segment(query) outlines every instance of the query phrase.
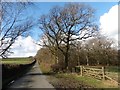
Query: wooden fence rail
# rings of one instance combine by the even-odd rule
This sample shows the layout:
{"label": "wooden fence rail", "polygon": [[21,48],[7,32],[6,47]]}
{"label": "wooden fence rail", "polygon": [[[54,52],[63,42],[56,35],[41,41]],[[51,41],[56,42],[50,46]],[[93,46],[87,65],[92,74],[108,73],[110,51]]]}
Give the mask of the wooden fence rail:
{"label": "wooden fence rail", "polygon": [[92,76],[96,78],[105,80],[105,71],[104,67],[98,68],[91,67],[85,66],[75,66],[80,69],[80,75],[82,76],[87,75],[88,76]]}
{"label": "wooden fence rail", "polygon": [[119,83],[110,77],[105,74],[108,72],[105,71],[105,67],[100,66],[102,67],[92,66],[77,66],[74,68],[77,68],[81,71],[79,72],[81,76],[82,76],[86,75],[91,77],[91,76],[98,79],[103,80],[104,80],[108,79],[113,81],[117,83]]}

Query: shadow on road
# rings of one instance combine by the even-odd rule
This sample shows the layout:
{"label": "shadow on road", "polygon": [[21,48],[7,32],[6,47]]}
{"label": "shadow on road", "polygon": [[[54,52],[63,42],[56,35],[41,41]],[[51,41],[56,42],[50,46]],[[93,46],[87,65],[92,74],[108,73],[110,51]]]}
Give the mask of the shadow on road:
{"label": "shadow on road", "polygon": [[31,75],[29,76],[40,75],[55,75],[55,73],[30,73],[25,75],[27,76]]}

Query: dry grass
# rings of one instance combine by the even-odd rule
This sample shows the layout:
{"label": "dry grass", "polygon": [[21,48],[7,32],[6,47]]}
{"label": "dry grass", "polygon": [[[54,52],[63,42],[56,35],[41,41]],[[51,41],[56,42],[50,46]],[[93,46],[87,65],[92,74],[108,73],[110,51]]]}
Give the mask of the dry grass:
{"label": "dry grass", "polygon": [[101,83],[105,84],[103,85],[106,86],[109,88],[118,88],[118,83],[114,82],[115,81],[106,80]]}
{"label": "dry grass", "polygon": [[57,74],[53,76],[53,75],[48,77],[48,81],[56,88],[71,88],[75,89],[82,88],[94,88],[92,87],[87,85],[82,83],[82,82],[79,81],[75,79],[72,75],[68,74],[62,74],[64,73],[60,74]]}
{"label": "dry grass", "polygon": [[96,88],[118,88],[118,84],[115,82],[108,80],[101,80],[95,79],[91,77],[86,76],[82,76],[76,75],[75,77],[76,79],[85,83],[88,85],[92,86]]}

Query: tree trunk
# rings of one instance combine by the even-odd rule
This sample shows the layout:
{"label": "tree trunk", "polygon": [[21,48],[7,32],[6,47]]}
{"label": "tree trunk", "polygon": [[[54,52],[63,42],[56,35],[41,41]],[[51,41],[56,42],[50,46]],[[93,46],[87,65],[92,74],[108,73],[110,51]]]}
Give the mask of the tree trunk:
{"label": "tree trunk", "polygon": [[68,53],[66,53],[65,56],[65,69],[68,70]]}
{"label": "tree trunk", "polygon": [[55,55],[54,57],[55,59],[55,64],[58,64],[58,56]]}
{"label": "tree trunk", "polygon": [[89,65],[89,63],[88,56],[86,56],[87,64],[88,67]]}
{"label": "tree trunk", "polygon": [[97,60],[97,65],[99,65],[99,60]]}

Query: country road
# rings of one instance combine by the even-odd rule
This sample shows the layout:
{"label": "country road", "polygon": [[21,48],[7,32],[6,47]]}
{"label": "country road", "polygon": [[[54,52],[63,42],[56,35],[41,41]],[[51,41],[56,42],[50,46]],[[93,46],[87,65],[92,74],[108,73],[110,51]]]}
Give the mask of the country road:
{"label": "country road", "polygon": [[50,88],[48,89],[52,88],[50,89],[55,90],[53,86],[47,81],[45,75],[42,75],[42,73],[39,67],[38,62],[35,63],[35,64],[28,73],[27,73],[22,77],[15,81],[14,80],[14,84],[13,82],[8,89],[9,90],[11,88]]}

